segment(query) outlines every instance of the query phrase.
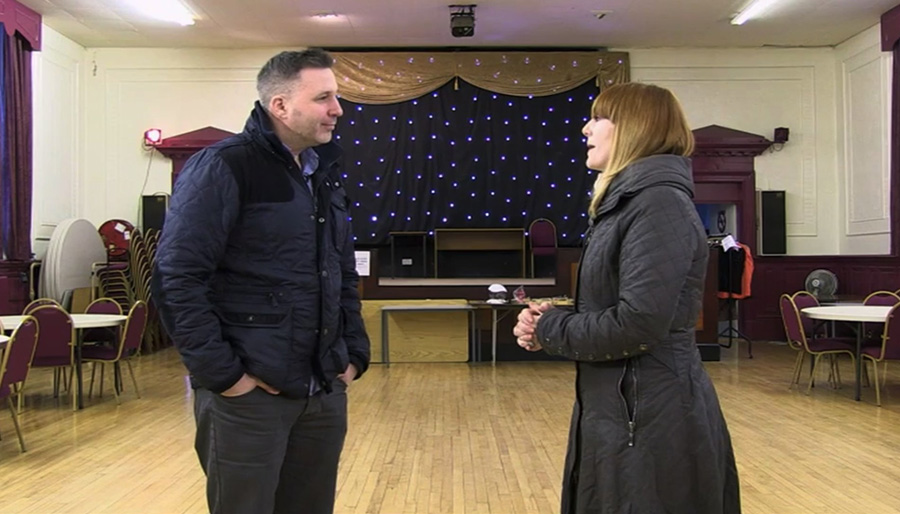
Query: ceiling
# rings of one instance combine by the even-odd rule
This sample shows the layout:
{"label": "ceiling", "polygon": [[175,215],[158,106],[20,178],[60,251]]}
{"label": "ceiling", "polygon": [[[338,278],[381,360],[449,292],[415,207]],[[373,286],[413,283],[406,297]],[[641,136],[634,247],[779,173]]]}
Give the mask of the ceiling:
{"label": "ceiling", "polygon": [[[86,47],[200,47],[231,48],[320,46],[328,48],[372,47],[583,47],[587,48],[710,47],[751,47],[774,46],[803,47],[834,46],[878,23],[882,13],[897,5],[899,0],[783,0],[770,10],[764,19],[752,20],[741,26],[732,26],[728,20],[750,0],[484,0],[475,8],[476,22],[474,38],[454,38],[449,34],[450,1],[430,0],[183,0],[198,17],[195,26],[181,27],[145,19],[121,0],[17,0],[43,15],[44,24]],[[341,16],[324,21],[314,15],[331,11]],[[594,11],[611,11],[599,21]]]}

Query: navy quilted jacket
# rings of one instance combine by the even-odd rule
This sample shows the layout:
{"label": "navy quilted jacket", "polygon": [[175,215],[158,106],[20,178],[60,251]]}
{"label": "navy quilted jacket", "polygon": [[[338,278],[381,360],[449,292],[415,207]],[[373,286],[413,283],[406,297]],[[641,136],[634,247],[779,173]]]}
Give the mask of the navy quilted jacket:
{"label": "navy quilted jacket", "polygon": [[221,392],[232,386],[246,371],[290,396],[306,396],[313,379],[328,391],[333,378],[353,362],[362,375],[369,363],[369,342],[361,317],[347,199],[339,177],[340,148],[334,142],[318,146],[319,166],[308,186],[291,154],[272,131],[269,117],[258,102],[243,132],[204,149],[189,159],[176,181],[157,252],[152,291],[164,325],[190,373],[194,386]]}

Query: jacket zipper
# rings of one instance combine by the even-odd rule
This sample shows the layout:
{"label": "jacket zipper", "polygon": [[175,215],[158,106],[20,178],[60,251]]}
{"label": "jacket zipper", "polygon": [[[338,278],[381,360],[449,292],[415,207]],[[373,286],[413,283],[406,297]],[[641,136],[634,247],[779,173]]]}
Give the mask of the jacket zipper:
{"label": "jacket zipper", "polygon": [[[636,428],[636,418],[638,406],[638,387],[637,372],[636,368],[637,364],[633,359],[628,359],[625,363],[618,385],[618,392],[623,405],[628,427],[628,446],[633,447]],[[632,407],[631,410],[622,388],[630,367],[631,372],[632,388]]]}

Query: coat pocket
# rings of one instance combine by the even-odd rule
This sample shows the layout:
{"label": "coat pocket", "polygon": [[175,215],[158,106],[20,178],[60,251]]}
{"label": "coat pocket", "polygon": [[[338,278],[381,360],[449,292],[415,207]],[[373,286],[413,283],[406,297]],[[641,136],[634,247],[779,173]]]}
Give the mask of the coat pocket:
{"label": "coat pocket", "polygon": [[269,294],[241,294],[227,300],[220,298],[215,301],[216,311],[221,323],[222,338],[231,345],[249,373],[259,377],[271,385],[278,387],[285,381],[287,364],[290,359],[294,333],[291,310],[289,304],[278,303],[276,293]]}

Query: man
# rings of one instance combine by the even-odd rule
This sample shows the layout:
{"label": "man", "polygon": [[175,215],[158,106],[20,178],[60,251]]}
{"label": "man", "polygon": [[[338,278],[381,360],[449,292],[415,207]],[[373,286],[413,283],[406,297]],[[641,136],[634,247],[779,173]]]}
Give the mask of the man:
{"label": "man", "polygon": [[152,287],[163,323],[189,371],[195,392],[196,450],[207,479],[207,497],[211,513],[332,513],[338,463],[347,427],[347,385],[362,374],[369,364],[369,342],[361,317],[347,199],[339,177],[340,148],[330,140],[341,112],[330,55],[318,48],[299,52],[281,52],[264,65],[257,78],[259,98],[243,132],[209,147],[192,157],[177,178],[158,251]]}

